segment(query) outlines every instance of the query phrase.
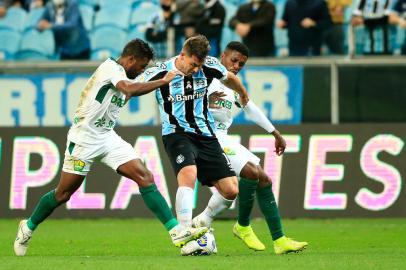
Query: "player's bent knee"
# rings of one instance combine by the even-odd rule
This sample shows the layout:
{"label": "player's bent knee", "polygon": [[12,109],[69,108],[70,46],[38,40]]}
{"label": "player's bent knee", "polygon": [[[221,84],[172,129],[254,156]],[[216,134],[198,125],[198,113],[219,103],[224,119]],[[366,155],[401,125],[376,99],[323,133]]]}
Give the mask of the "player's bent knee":
{"label": "player's bent knee", "polygon": [[238,195],[239,190],[238,189],[238,185],[235,185],[231,186],[225,190],[223,190],[222,195],[225,199],[230,200],[234,200]]}
{"label": "player's bent knee", "polygon": [[72,193],[73,192],[67,191],[60,191],[56,190],[55,193],[55,200],[60,204],[66,203],[66,202],[70,200]]}
{"label": "player's bent knee", "polygon": [[135,183],[136,181],[138,185],[142,187],[146,187],[152,185],[150,184],[154,184],[154,180],[153,175],[149,170],[145,170],[144,172],[135,177],[134,176]]}
{"label": "player's bent knee", "polygon": [[260,177],[260,173],[258,167],[250,162],[248,163],[247,163],[241,171],[240,176],[246,179],[257,181]]}

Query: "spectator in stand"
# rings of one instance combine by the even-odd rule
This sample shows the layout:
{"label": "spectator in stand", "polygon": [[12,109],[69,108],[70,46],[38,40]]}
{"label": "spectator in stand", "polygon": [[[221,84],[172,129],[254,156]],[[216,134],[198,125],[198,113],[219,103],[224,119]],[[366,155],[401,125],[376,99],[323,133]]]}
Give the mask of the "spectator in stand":
{"label": "spectator in stand", "polygon": [[0,0],[0,18],[5,16],[7,12],[7,9],[11,7],[19,7],[27,10],[28,12],[31,1],[32,0]]}
{"label": "spectator in stand", "polygon": [[11,6],[14,1],[4,0],[0,0],[0,18],[5,16],[7,12],[7,9]]}
{"label": "spectator in stand", "polygon": [[353,12],[353,16],[351,22],[354,27],[364,25],[366,33],[365,32],[364,39],[363,54],[368,55],[385,55],[392,54],[393,46],[391,43],[391,34],[389,20],[389,16],[391,12],[390,0],[359,0]]}
{"label": "spectator in stand", "polygon": [[[393,24],[398,24],[402,29],[406,29],[406,0],[397,0],[394,5],[392,11],[390,15],[390,23]],[[406,35],[405,37],[405,41],[404,39],[402,47],[401,49],[401,53],[406,56]]]}
{"label": "spectator in stand", "polygon": [[278,27],[283,28],[287,28],[289,40],[289,55],[294,56],[317,56],[321,54],[321,49],[324,31],[328,30],[331,25],[331,20],[328,9],[327,4],[324,0],[287,0],[282,18],[278,23]]}
{"label": "spectator in stand", "polygon": [[265,0],[252,0],[248,3],[244,4],[239,7],[235,16],[230,21],[230,27],[236,31],[239,36],[241,36],[243,42],[250,50],[250,56],[257,57],[275,56],[275,47],[273,31],[274,29],[275,7],[272,3]]}
{"label": "spectator in stand", "polygon": [[78,5],[75,0],[52,0],[46,4],[44,13],[37,26],[38,30],[51,29],[54,34],[57,51],[60,55],[60,59],[64,60],[83,59],[89,59],[90,55],[90,42],[83,24]]}
{"label": "spectator in stand", "polygon": [[173,15],[173,25],[175,28],[175,47],[176,53],[179,53],[182,49],[184,41],[190,37],[194,36],[196,33],[196,23],[198,19],[202,16],[204,7],[200,2],[200,0],[176,0]]}
{"label": "spectator in stand", "polygon": [[344,30],[344,25],[343,27],[344,19],[344,13],[347,8],[352,4],[352,0],[327,0],[329,11],[332,21],[332,25],[330,29],[325,32],[324,40],[326,44],[329,49],[330,53],[340,55],[344,55],[344,37],[345,39]]}
{"label": "spectator in stand", "polygon": [[219,0],[205,0],[205,5],[202,18],[201,16],[197,21],[196,32],[206,36],[210,43],[211,49],[209,55],[213,56],[218,57],[221,51],[220,44],[221,43],[222,31],[224,24],[226,12],[224,7]]}
{"label": "spectator in stand", "polygon": [[162,10],[155,15],[152,20],[148,25],[146,31],[146,40],[154,44],[154,48],[156,52],[156,58],[167,58],[167,34],[168,28],[172,23],[173,16],[172,7],[174,2],[171,0],[160,0],[160,3]]}

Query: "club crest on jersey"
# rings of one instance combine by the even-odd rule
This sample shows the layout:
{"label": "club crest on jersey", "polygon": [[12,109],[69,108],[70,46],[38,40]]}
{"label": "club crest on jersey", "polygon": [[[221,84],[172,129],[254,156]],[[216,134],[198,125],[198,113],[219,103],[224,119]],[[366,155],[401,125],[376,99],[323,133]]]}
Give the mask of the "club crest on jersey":
{"label": "club crest on jersey", "polygon": [[181,164],[185,159],[185,157],[181,154],[179,154],[176,159],[176,163],[179,164]]}
{"label": "club crest on jersey", "polygon": [[226,147],[223,149],[223,150],[226,155],[235,155],[236,154],[234,150],[230,148]]}
{"label": "club crest on jersey", "polygon": [[85,166],[85,162],[81,160],[74,160],[74,171],[77,171],[82,172]]}
{"label": "club crest on jersey", "polygon": [[205,81],[204,79],[196,79],[195,82],[197,87],[202,87],[206,86]]}

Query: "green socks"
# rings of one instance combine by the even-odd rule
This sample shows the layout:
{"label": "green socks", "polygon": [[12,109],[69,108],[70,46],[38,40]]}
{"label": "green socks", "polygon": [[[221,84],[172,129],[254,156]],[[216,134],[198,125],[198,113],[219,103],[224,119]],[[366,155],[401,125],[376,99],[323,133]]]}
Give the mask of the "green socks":
{"label": "green socks", "polygon": [[140,187],[140,191],[143,199],[148,208],[155,214],[168,231],[169,231],[173,228],[178,225],[178,221],[176,219],[173,215],[167,203],[161,194],[158,190],[156,185],[154,184],[144,188]]}
{"label": "green socks", "polygon": [[238,210],[238,221],[239,225],[244,226],[249,226],[250,222],[250,215],[252,211],[255,197],[255,193],[258,185],[258,180],[252,180],[244,178],[240,178],[239,183],[239,196],[238,194],[239,199]]}
{"label": "green socks", "polygon": [[41,198],[30,218],[28,219],[27,224],[28,228],[31,230],[35,230],[37,226],[47,218],[59,205],[55,198],[55,190],[52,190],[41,197]]}
{"label": "green socks", "polygon": [[[178,225],[178,221],[174,217],[172,213],[165,200],[157,189],[156,185],[154,184],[144,188],[139,188],[143,199],[148,208],[153,212],[164,225],[168,231]],[[37,226],[47,218],[59,205],[55,198],[55,190],[52,190],[41,197],[41,198],[30,218],[28,219],[27,224],[30,230],[35,230]]]}
{"label": "green socks", "polygon": [[265,186],[265,187],[257,189],[257,197],[260,208],[265,218],[272,236],[272,239],[275,240],[283,236],[284,234],[282,228],[281,219],[279,213],[278,207],[276,203],[274,195],[272,191],[272,186],[270,185]]}

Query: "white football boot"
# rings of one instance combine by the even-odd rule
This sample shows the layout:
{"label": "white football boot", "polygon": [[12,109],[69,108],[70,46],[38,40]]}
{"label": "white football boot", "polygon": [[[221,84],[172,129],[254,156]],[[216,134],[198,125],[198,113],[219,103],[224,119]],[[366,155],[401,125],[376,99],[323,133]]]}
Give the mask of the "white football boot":
{"label": "white football boot", "polygon": [[30,230],[27,225],[27,220],[21,220],[19,224],[16,238],[14,244],[14,251],[17,256],[24,256],[26,253],[28,247],[28,243],[32,236],[33,231]]}
{"label": "white football boot", "polygon": [[203,213],[199,214],[199,215],[192,219],[192,227],[197,228],[201,227],[205,227],[210,228],[211,226],[211,221],[209,221]]}
{"label": "white football boot", "polygon": [[204,235],[208,230],[208,228],[204,227],[195,228],[189,227],[182,230],[180,230],[176,227],[169,231],[169,233],[172,239],[173,244],[177,247],[182,247],[186,245],[189,242],[197,239]]}

